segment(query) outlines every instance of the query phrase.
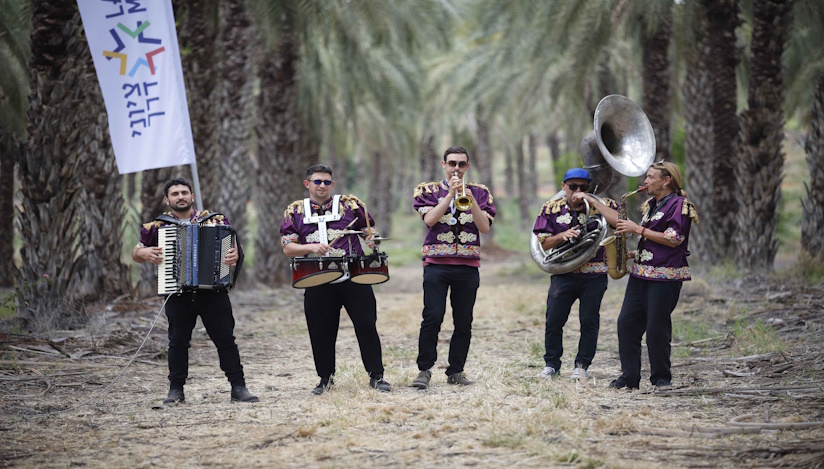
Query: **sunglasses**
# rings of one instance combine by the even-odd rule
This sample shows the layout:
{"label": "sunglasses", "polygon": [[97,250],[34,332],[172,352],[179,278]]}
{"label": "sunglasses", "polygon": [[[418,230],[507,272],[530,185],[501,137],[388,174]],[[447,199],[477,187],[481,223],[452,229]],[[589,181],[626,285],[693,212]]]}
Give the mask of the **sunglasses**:
{"label": "sunglasses", "polygon": [[318,186],[322,184],[327,186],[331,186],[333,182],[332,180],[323,180],[317,179],[312,181],[315,185],[319,185]]}
{"label": "sunglasses", "polygon": [[568,186],[573,192],[579,190],[579,189],[583,192],[587,191],[589,187],[589,184],[580,184],[570,183],[572,184],[568,184]]}
{"label": "sunglasses", "polygon": [[466,168],[468,164],[468,162],[464,161],[459,161],[461,162],[451,160],[446,162],[447,165],[454,168],[454,167],[458,166],[460,168]]}

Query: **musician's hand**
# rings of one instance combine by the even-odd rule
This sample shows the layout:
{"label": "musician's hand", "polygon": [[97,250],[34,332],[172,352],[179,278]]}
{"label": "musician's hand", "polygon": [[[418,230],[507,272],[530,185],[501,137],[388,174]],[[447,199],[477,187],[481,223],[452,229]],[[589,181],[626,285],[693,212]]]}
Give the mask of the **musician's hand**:
{"label": "musician's hand", "polygon": [[634,259],[637,253],[637,250],[627,251],[627,259]]}
{"label": "musician's hand", "polygon": [[562,241],[569,241],[576,238],[580,235],[580,229],[576,227],[575,228],[571,228],[565,231],[560,234]]}
{"label": "musician's hand", "polygon": [[227,253],[223,259],[223,263],[231,266],[235,266],[239,260],[239,256],[238,251],[234,248],[230,248]]}
{"label": "musician's hand", "polygon": [[640,235],[641,227],[637,224],[630,220],[621,220],[619,219],[616,225],[615,234],[634,233],[639,233]]}
{"label": "musician's hand", "polygon": [[570,199],[570,206],[575,209],[581,208],[584,204],[584,200],[586,196],[586,193],[578,191],[575,191],[572,195]]}
{"label": "musician's hand", "polygon": [[145,261],[149,262],[156,265],[163,263],[162,248],[157,246],[151,247],[145,247],[138,250],[138,256]]}
{"label": "musician's hand", "polygon": [[315,243],[313,244],[308,244],[310,252],[316,254],[320,256],[324,256],[329,250],[329,245],[322,243]]}
{"label": "musician's hand", "polygon": [[374,233],[370,233],[365,239],[365,243],[368,247],[374,251],[376,246],[376,243],[371,240],[375,237]]}
{"label": "musician's hand", "polygon": [[449,193],[453,198],[457,196],[457,193],[461,190],[462,186],[462,179],[454,174],[449,181]]}

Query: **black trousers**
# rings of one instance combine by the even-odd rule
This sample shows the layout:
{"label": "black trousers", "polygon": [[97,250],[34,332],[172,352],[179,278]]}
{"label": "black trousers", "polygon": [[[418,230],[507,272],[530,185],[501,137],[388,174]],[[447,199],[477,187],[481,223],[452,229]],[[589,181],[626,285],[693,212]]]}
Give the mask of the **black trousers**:
{"label": "black trousers", "polygon": [[671,314],[677,305],[683,281],[659,281],[645,280],[629,277],[623,304],[617,323],[619,347],[619,355],[621,363],[622,373],[620,380],[630,387],[639,387],[641,372],[641,339],[645,332],[651,371],[650,380],[653,385],[657,385],[660,381],[672,381],[670,360],[672,331]]}
{"label": "black trousers", "polygon": [[573,304],[577,299],[579,303],[580,335],[577,355],[574,363],[581,364],[586,370],[592,362],[596,351],[600,322],[600,307],[603,296],[607,288],[607,275],[601,275],[590,277],[578,276],[570,274],[552,275],[547,301],[545,336],[545,351],[544,360],[547,366],[560,370],[563,351],[563,329],[568,319]]}
{"label": "black trousers", "polygon": [[446,311],[446,297],[449,290],[454,324],[454,331],[450,342],[447,375],[462,372],[465,366],[471,339],[471,327],[473,319],[473,312],[479,281],[478,268],[464,265],[445,265],[431,264],[424,266],[423,276],[424,306],[419,339],[419,352],[417,363],[419,370],[427,370],[433,367],[437,359],[437,350],[438,336]]}
{"label": "black trousers", "polygon": [[316,370],[319,376],[324,379],[335,373],[335,346],[339,327],[341,307],[345,308],[353,324],[365,368],[371,377],[382,376],[384,371],[380,339],[376,329],[376,301],[371,285],[361,285],[348,280],[337,284],[326,284],[306,289],[304,295],[304,307]]}
{"label": "black trousers", "polygon": [[220,366],[232,386],[245,385],[244,375],[233,331],[235,324],[230,300],[227,292],[223,291],[200,290],[195,293],[191,292],[172,296],[166,304],[165,309],[169,325],[168,334],[169,340],[168,361],[170,386],[175,387],[183,387],[188,376],[188,352],[194,326],[199,315],[210,338],[216,346],[219,357]]}

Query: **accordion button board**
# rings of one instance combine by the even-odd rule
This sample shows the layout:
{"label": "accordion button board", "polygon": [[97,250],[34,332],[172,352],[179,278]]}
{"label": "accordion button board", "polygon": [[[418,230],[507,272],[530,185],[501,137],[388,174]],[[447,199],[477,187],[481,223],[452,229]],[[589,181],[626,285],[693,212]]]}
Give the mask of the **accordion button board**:
{"label": "accordion button board", "polygon": [[243,261],[243,253],[239,249],[239,259],[236,267],[227,266],[222,261],[230,249],[237,246],[237,235],[235,229],[228,225],[183,224],[161,226],[158,231],[158,244],[162,250],[163,261],[158,267],[158,295],[163,296],[170,294],[201,289],[232,289],[237,275],[237,270]]}

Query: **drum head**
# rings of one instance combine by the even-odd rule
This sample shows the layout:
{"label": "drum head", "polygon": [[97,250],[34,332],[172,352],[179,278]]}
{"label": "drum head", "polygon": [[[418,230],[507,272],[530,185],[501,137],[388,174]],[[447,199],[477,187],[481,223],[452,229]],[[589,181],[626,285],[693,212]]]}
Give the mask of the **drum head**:
{"label": "drum head", "polygon": [[338,279],[345,274],[341,271],[323,271],[325,272],[320,272],[303,277],[293,282],[292,286],[295,288],[307,288],[321,285],[329,283]]}
{"label": "drum head", "polygon": [[389,276],[390,275],[378,272],[372,273],[366,273],[351,277],[351,281],[354,283],[373,285],[383,283],[389,280]]}

